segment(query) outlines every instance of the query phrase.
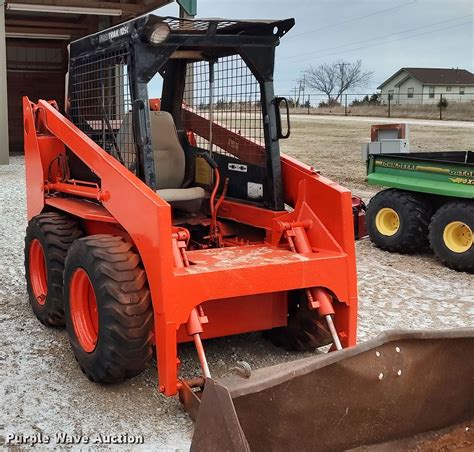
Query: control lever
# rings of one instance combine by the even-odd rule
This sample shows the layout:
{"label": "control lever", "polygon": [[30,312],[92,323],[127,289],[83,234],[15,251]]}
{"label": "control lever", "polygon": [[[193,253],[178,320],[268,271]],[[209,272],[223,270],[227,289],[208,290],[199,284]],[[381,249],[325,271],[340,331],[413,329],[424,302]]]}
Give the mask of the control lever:
{"label": "control lever", "polygon": [[197,154],[201,157],[207,162],[210,167],[214,170],[218,169],[218,165],[208,152],[202,152],[199,154]]}
{"label": "control lever", "polygon": [[227,191],[228,183],[229,179],[226,178],[223,192],[220,198],[216,204],[215,200],[220,183],[220,174],[218,166],[216,162],[208,152],[202,152],[198,155],[205,160],[214,172],[214,186],[212,192],[211,191],[210,203],[211,223],[209,235],[211,242],[215,243],[219,248],[221,245],[221,241],[219,237],[219,233],[217,223],[217,213],[220,206],[224,198]]}

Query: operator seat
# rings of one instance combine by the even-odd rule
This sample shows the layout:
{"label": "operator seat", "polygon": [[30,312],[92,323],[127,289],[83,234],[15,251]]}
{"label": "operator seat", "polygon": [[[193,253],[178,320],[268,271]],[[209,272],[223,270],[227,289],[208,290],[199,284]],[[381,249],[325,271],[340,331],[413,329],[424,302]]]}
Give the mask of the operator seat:
{"label": "operator seat", "polygon": [[155,166],[157,177],[157,194],[174,208],[191,213],[199,210],[205,197],[205,191],[202,187],[181,188],[185,175],[185,154],[178,137],[173,117],[170,113],[163,111],[150,111],[151,133],[151,139],[154,157]]}

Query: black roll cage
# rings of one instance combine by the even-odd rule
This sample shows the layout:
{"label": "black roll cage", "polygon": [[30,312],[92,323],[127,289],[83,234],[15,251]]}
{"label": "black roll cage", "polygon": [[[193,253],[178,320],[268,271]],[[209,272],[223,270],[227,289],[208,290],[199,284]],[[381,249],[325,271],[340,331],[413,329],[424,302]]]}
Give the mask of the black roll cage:
{"label": "black roll cage", "polygon": [[[149,104],[147,85],[158,71],[163,77],[163,91],[161,109],[172,114],[178,130],[182,127],[180,123],[186,66],[186,62],[195,59],[198,51],[201,60],[209,61],[231,55],[240,55],[260,85],[262,114],[267,159],[264,206],[271,209],[280,210],[284,209],[279,141],[282,137],[279,104],[274,92],[273,80],[275,61],[275,49],[281,39],[294,25],[294,19],[278,21],[247,21],[216,19],[204,19],[192,20],[146,15],[72,42],[69,48],[69,87],[72,86],[76,64],[85,58],[96,57],[116,49],[128,49],[128,75],[130,83],[130,92],[133,108],[140,111],[132,116],[142,118],[140,138],[135,136],[137,159],[136,175],[152,188],[156,189],[156,177],[151,140],[149,108],[143,108]],[[158,45],[151,44],[147,37],[151,28],[163,23],[167,24],[170,32],[166,40]],[[66,105],[70,105],[69,92]]]}

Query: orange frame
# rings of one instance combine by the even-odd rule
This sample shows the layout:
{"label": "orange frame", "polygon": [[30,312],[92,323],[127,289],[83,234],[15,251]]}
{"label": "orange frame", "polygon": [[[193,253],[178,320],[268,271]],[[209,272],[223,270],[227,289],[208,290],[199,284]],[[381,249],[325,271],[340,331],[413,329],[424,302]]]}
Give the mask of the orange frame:
{"label": "orange frame", "polygon": [[[218,216],[266,229],[266,241],[259,245],[192,251],[186,253],[193,266],[178,269],[173,264],[172,237],[173,228],[171,207],[146,185],[66,119],[48,101],[40,100],[35,104],[23,97],[28,219],[40,214],[46,207],[64,211],[80,218],[88,234],[107,233],[123,235],[133,242],[145,268],[151,293],[154,315],[154,326],[160,390],[169,397],[176,394],[179,386],[177,344],[188,339],[183,329],[193,309],[202,303],[210,322],[204,326],[203,338],[260,330],[282,325],[286,322],[286,294],[289,290],[316,287],[327,289],[335,298],[335,325],[344,347],[351,346],[356,343],[357,304],[357,289],[351,192],[325,178],[308,166],[286,155],[281,156],[285,202],[295,208],[292,212],[275,212],[231,201],[224,201]],[[64,190],[58,180],[48,180],[48,169],[56,157],[65,152],[66,146],[100,177],[100,187],[80,187],[75,194],[73,185]],[[298,256],[279,245],[282,237],[281,222],[309,221],[312,227],[306,231],[313,252]],[[48,192],[60,191],[71,195],[53,199]],[[95,205],[85,200],[92,197],[98,201]]]}

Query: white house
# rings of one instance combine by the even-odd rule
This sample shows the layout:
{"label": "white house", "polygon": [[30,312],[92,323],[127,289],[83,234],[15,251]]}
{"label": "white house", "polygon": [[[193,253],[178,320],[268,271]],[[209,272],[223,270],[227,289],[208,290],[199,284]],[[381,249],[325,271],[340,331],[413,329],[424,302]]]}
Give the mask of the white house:
{"label": "white house", "polygon": [[431,104],[438,103],[442,97],[447,99],[448,102],[474,102],[474,74],[464,69],[417,68],[402,68],[381,84],[378,88],[381,92],[381,99],[385,104],[389,100],[396,104]]}

